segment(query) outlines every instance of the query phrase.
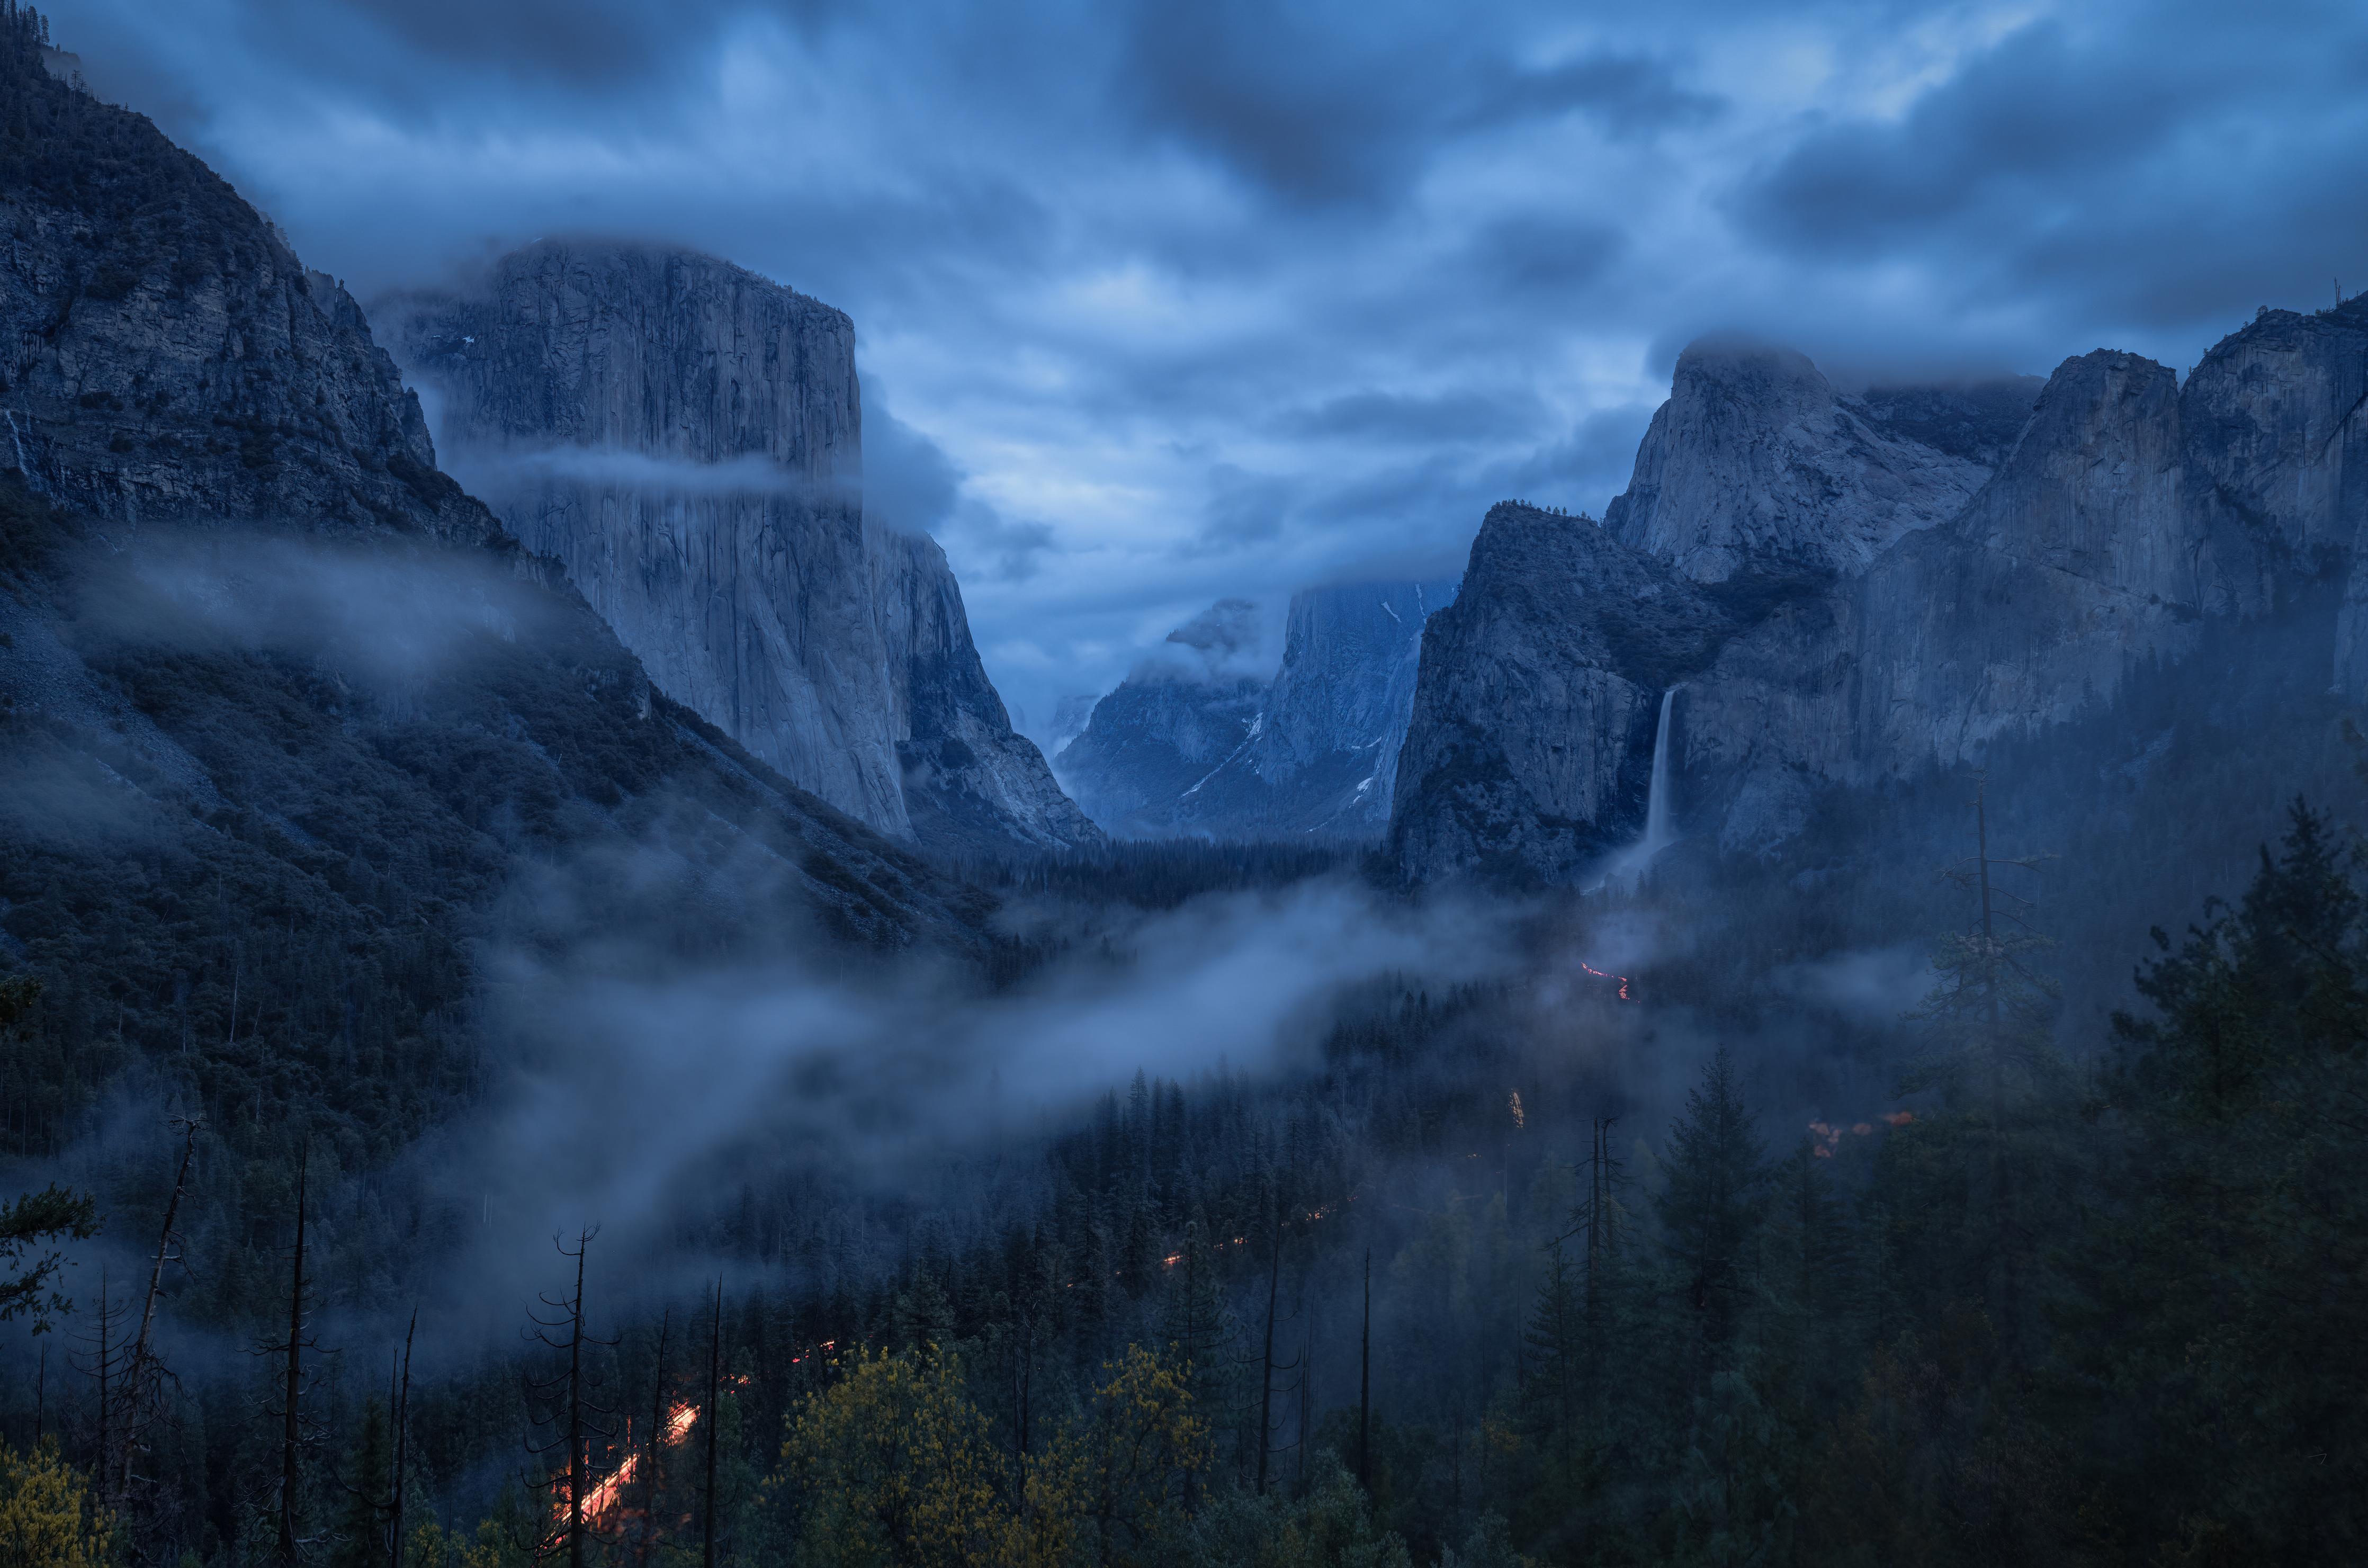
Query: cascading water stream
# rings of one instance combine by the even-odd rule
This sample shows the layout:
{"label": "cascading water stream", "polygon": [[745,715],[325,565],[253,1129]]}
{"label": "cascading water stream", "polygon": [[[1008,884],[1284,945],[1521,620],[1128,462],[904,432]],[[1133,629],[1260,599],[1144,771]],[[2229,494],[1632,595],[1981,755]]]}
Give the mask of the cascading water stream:
{"label": "cascading water stream", "polygon": [[1593,892],[1609,885],[1634,887],[1657,855],[1676,840],[1669,802],[1671,722],[1674,699],[1679,687],[1666,688],[1660,705],[1655,739],[1645,827],[1641,837],[1614,855],[1602,880],[1586,891]]}
{"label": "cascading water stream", "polygon": [[1647,812],[1643,837],[1636,847],[1640,859],[1639,870],[1673,840],[1669,805],[1669,763],[1673,702],[1678,687],[1665,689],[1658,715],[1648,792]]}

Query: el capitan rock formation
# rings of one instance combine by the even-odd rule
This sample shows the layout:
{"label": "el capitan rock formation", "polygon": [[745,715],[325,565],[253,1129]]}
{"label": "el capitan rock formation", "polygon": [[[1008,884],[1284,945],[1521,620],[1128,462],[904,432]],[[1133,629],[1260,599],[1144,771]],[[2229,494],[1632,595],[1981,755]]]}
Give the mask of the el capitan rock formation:
{"label": "el capitan rock formation", "polygon": [[381,307],[407,374],[433,394],[447,455],[529,548],[553,556],[669,693],[691,706],[801,785],[883,832],[959,850],[1076,846],[1098,836],[1027,740],[1016,734],[979,662],[943,551],[867,521],[862,500],[861,410],[851,321],[837,310],[710,256],[639,244],[552,241],[508,255],[473,288],[400,296]]}

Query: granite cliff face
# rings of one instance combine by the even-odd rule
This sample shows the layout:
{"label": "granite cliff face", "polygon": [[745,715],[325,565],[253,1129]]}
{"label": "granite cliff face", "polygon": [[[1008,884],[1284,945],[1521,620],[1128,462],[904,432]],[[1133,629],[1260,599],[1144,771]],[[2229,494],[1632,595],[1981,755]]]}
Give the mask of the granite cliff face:
{"label": "granite cliff face", "polygon": [[1227,841],[1316,836],[1347,839],[1376,838],[1386,829],[1399,755],[1412,706],[1424,624],[1455,597],[1456,581],[1338,585],[1303,590],[1289,602],[1280,665],[1269,679],[1256,672],[1254,610],[1244,601],[1225,601],[1169,639],[1197,656],[1154,658],[1095,706],[1087,729],[1061,754],[1060,764],[1092,812],[1114,830],[1144,836],[1190,835]]}
{"label": "granite cliff face", "polygon": [[100,104],[21,56],[6,63],[8,107],[18,117],[0,144],[0,219],[10,233],[0,278],[0,464],[57,504],[128,524],[195,518],[282,519],[319,532],[422,534],[477,544],[499,534],[492,516],[438,471],[422,414],[341,285],[302,266],[276,232],[199,160],[167,142],[145,119]]}
{"label": "granite cliff face", "polygon": [[1094,822],[1122,837],[1174,836],[1177,809],[1210,775],[1237,757],[1259,726],[1271,675],[1258,608],[1248,601],[1226,598],[1169,634],[1164,646],[1095,705],[1084,729],[1054,758],[1062,778]]}
{"label": "granite cliff face", "polygon": [[1100,833],[1059,787],[1036,745],[1014,731],[1001,699],[988,679],[973,644],[959,588],[941,547],[926,537],[878,529],[872,541],[873,593],[890,676],[893,725],[904,801],[915,834],[928,846],[977,855],[1008,853],[1015,845],[1050,849],[1075,847],[1099,840]]}
{"label": "granite cliff face", "polygon": [[1029,743],[1016,735],[978,661],[942,551],[865,523],[861,496],[861,419],[851,322],[841,312],[712,256],[637,245],[551,242],[503,257],[479,290],[399,297],[381,309],[406,372],[433,396],[448,456],[529,548],[554,557],[667,691],[717,723],[794,781],[882,831],[959,849],[1077,844],[1095,835]]}
{"label": "granite cliff face", "polygon": [[1430,619],[1455,601],[1458,579],[1412,583],[1336,585],[1294,594],[1287,614],[1281,664],[1267,699],[1265,722],[1243,763],[1203,789],[1197,821],[1239,823],[1235,832],[1270,836],[1314,833],[1330,836],[1373,837],[1387,829],[1399,756],[1411,715],[1424,630]]}
{"label": "granite cliff face", "polygon": [[[1700,343],[1679,356],[1670,397],[1656,413],[1640,448],[1630,487],[1608,507],[1603,527],[1614,537],[1694,581],[1715,584],[1749,576],[1816,576],[1859,571],[1901,537],[1952,517],[1986,478],[1978,426],[1991,413],[1994,393],[1960,394],[1954,421],[1941,388],[1870,403],[1839,395],[1806,358],[1788,348]],[[1917,438],[1939,434],[1945,446]]]}
{"label": "granite cliff face", "polygon": [[1391,834],[1395,851],[1409,865],[1569,881],[1644,823],[1655,733],[1663,692],[1704,667],[1732,623],[1705,590],[1617,539],[1592,519],[1502,502],[1484,519],[1456,604],[1434,617],[1425,633],[1412,720],[1401,752]]}
{"label": "granite cliff face", "polygon": [[[616,907],[706,932],[717,953],[830,931],[866,944],[987,953],[986,901],[782,778],[662,692],[575,591],[437,468],[421,411],[344,291],[301,267],[265,219],[145,120],[56,81],[41,67],[37,17],[15,11],[0,21],[0,190],[14,225],[0,294],[8,334],[0,516],[0,947],[71,998],[86,975],[104,974],[125,1000],[130,1048],[177,1052],[175,1074],[234,1127],[266,1101],[256,1076],[311,1076],[364,1034],[397,1055],[460,1038],[478,982],[473,953],[525,919],[558,918],[565,898],[496,916],[494,906],[529,886],[636,867]],[[271,1006],[224,1034],[219,1009],[232,953]],[[188,1007],[208,1007],[220,1049],[190,1050]],[[358,994],[387,1008],[357,1024]],[[416,1083],[394,1093],[417,1114]]]}
{"label": "granite cliff face", "polygon": [[[2368,681],[2357,545],[2367,514],[2368,305],[2356,301],[2311,317],[2270,312],[2208,354],[2183,388],[2168,367],[2106,350],[2066,360],[2032,400],[2029,381],[1838,395],[1795,354],[1690,350],[1603,533],[1634,548],[1611,576],[1637,596],[1701,584],[1687,629],[1708,648],[1673,702],[1673,793],[1680,832],[1714,834],[1728,853],[1763,852],[1798,832],[1821,792],[1906,779],[1931,767],[1976,762],[1998,736],[2040,732],[2112,701],[2135,663],[2186,658],[2213,618],[2284,613],[2353,573],[2337,638],[2337,685],[2358,695]],[[1549,588],[1491,572],[1482,605],[1483,555],[1505,548],[1496,513],[1480,535],[1463,604],[1427,650],[1392,834],[1404,867],[1417,877],[1482,868],[1521,878],[1565,881],[1640,832],[1650,723],[1622,725],[1651,678],[1634,657],[1604,645],[1609,597],[1586,591],[1607,575],[1601,541],[1541,571],[1560,574]],[[1473,711],[1493,714],[1484,731],[1587,737],[1592,789],[1570,785],[1560,756],[1474,739]],[[1489,635],[1448,635],[1467,619]]]}

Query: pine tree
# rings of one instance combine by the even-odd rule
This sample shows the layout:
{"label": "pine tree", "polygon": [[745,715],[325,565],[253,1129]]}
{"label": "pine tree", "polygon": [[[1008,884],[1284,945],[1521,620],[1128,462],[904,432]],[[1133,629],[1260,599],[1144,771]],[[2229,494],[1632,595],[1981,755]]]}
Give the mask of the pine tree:
{"label": "pine tree", "polygon": [[1733,1340],[1748,1290],[1752,1242],[1766,1214],[1768,1174],[1755,1117],[1740,1097],[1729,1052],[1721,1046],[1705,1066],[1699,1085],[1690,1092],[1686,1111],[1672,1126],[1663,1188],[1655,1204],[1674,1279],[1700,1345],[1713,1350]]}

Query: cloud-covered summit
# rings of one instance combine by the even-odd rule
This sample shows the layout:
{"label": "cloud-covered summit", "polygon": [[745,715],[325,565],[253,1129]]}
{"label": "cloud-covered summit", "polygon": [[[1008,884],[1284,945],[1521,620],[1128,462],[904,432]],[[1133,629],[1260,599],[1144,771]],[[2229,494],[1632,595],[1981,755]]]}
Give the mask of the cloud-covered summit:
{"label": "cloud-covered summit", "polygon": [[2103,345],[2183,364],[2263,303],[2306,307],[2368,282],[2368,211],[2355,198],[2368,150],[2368,14],[2334,5],[1821,3],[1776,8],[1707,2],[1592,15],[1543,5],[1160,4],[855,6],[837,0],[194,0],[165,14],[139,0],[69,0],[52,24],[101,94],[153,114],[283,223],[302,254],[367,293],[420,282],[546,233],[634,233],[709,249],[840,306],[858,322],[883,494],[948,546],[997,683],[1026,708],[1116,679],[1174,626],[1222,596],[1268,597],[1352,572],[1414,577],[1454,571],[1485,506],[1508,494],[1597,512],[1618,489],[1679,347],[1706,330],[1749,331],[1799,347],[1844,381],[2034,371]]}

